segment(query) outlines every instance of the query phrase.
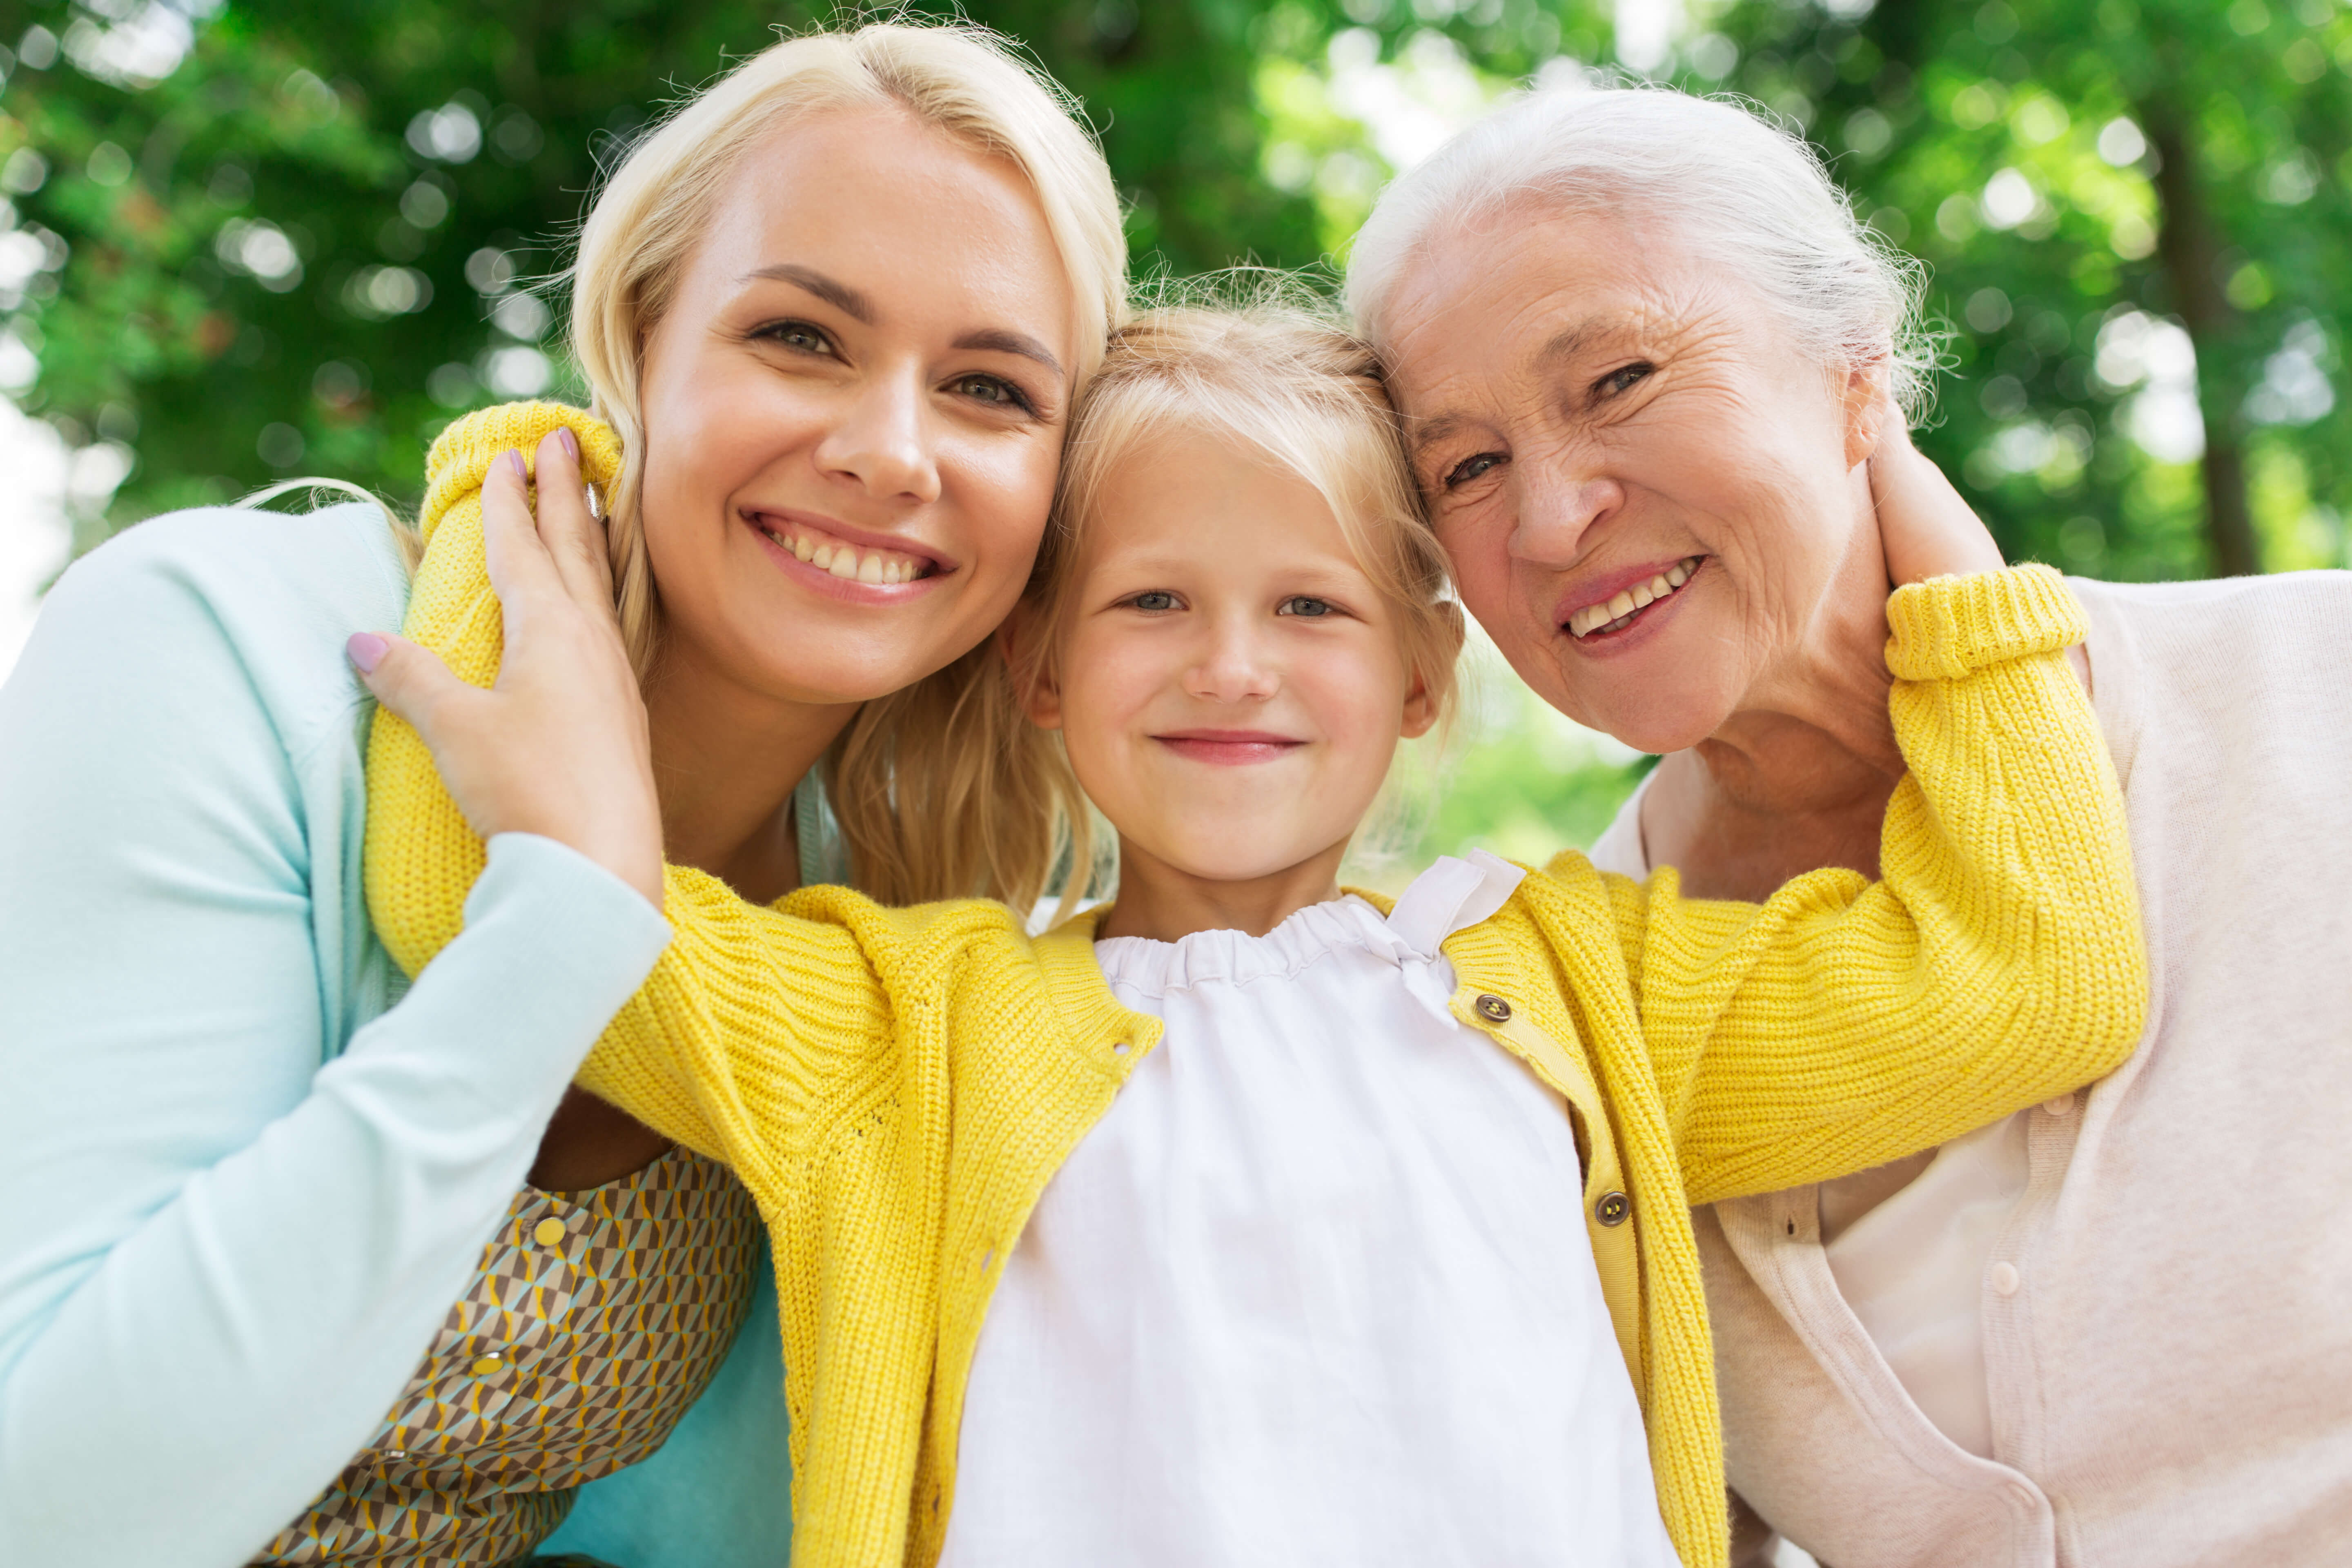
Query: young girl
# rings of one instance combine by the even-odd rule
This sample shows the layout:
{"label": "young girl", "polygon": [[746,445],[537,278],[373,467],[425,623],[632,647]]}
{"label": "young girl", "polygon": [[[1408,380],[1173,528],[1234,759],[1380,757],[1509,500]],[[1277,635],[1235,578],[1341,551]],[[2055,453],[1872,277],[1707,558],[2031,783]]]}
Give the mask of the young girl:
{"label": "young girl", "polygon": [[[1727,1542],[1707,1330],[1686,1205],[1873,1165],[2099,1076],[2128,1052],[2144,1014],[2144,963],[2115,780],[2063,655],[2082,620],[2053,573],[2036,567],[1916,583],[1890,600],[1893,717],[1913,772],[1887,812],[1883,883],[1825,870],[1756,906],[1683,900],[1671,870],[1638,886],[1569,854],[1534,873],[1482,854],[1438,862],[1391,905],[1334,880],[1399,743],[1443,717],[1461,630],[1369,359],[1352,340],[1305,318],[1265,310],[1159,312],[1119,334],[1074,425],[1055,532],[1007,642],[1007,679],[1118,836],[1116,900],[1034,940],[1012,909],[978,900],[895,910],[833,887],[756,909],[706,875],[667,871],[671,949],[587,1065],[582,1082],[664,1132],[735,1165],[772,1227],[793,1427],[797,1563],[1073,1565],[1103,1563],[1720,1563]],[[413,968],[454,928],[478,846],[457,822],[412,736],[380,718],[369,882],[387,946]],[[497,623],[430,609],[482,589],[478,531],[487,521],[525,695],[547,596],[518,460],[436,521],[408,630],[489,672]],[[415,715],[477,829],[530,828],[527,726],[453,721],[488,703],[404,644],[376,668],[386,709]],[[1984,558],[1972,521],[1887,542],[1906,580]],[[643,784],[620,763],[555,792],[635,798]],[[571,498],[549,494],[540,527],[584,533]]]}

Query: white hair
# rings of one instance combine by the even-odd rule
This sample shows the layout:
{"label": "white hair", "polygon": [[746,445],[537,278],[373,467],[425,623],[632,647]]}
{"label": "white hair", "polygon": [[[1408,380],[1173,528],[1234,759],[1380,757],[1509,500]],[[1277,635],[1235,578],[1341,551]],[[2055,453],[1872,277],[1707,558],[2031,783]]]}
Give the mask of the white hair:
{"label": "white hair", "polygon": [[1384,342],[1384,313],[1412,265],[1444,232],[1486,218],[1515,200],[1531,198],[1574,210],[1628,210],[1663,220],[1769,300],[1802,347],[1831,366],[1885,361],[1890,390],[1908,417],[1923,413],[1940,344],[1920,318],[1925,269],[1862,224],[1808,143],[1772,122],[1759,106],[1696,97],[1663,86],[1565,86],[1528,93],[1487,115],[1387,187],[1355,239],[1347,268],[1346,299],[1360,330],[1376,343]]}

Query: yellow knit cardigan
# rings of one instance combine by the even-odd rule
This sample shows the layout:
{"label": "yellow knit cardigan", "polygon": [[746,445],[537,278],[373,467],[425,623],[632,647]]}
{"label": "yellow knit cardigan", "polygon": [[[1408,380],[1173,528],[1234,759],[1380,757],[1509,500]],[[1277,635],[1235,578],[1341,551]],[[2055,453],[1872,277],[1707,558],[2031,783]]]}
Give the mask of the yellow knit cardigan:
{"label": "yellow knit cardigan", "polygon": [[[1644,1410],[1662,1513],[1685,1563],[1722,1563],[1728,1538],[1711,1347],[1689,1205],[1832,1177],[1902,1156],[2100,1077],[2126,1058],[2143,1027],[2147,973],[2119,792],[2087,702],[2058,650],[2081,639],[2084,617],[2054,573],[2032,567],[1903,588],[1889,602],[1892,718],[1911,770],[1886,812],[1879,883],[1837,869],[1800,877],[1762,906],[1685,900],[1670,868],[1639,885],[1567,853],[1528,879],[1502,912],[1449,940],[1457,1019],[1520,1057],[1565,1099],[1586,1163],[1583,1211],[1618,1341]],[[1158,1021],[1123,1009],[1100,978],[1086,916],[1034,940],[1003,907],[978,900],[890,910],[841,887],[807,888],[763,910],[705,874],[668,868],[672,946],[587,1062],[580,1081],[673,1139],[734,1165],[772,1226],[792,1427],[796,1564],[934,1563],[951,1510],[961,1401],[989,1297],[1044,1187],[1160,1037]],[[495,674],[500,623],[482,570],[478,487],[491,458],[565,421],[580,433],[593,476],[610,475],[611,434],[581,414],[545,405],[470,416],[436,443],[424,526],[430,539],[404,629],[479,683]],[[373,914],[390,952],[413,973],[453,934],[481,855],[412,732],[379,713],[370,752],[367,875]]]}

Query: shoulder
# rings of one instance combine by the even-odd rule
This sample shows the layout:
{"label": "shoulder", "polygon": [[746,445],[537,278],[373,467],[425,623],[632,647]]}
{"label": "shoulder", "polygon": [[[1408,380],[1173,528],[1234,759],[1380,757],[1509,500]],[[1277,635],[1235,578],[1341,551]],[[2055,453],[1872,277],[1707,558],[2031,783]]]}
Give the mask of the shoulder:
{"label": "shoulder", "polygon": [[2253,577],[2143,584],[2067,580],[2090,620],[2088,648],[2102,710],[2108,707],[2103,687],[2118,676],[2161,701],[2243,701],[2259,709],[2273,698],[2300,698],[2319,684],[2339,697],[2343,680],[2352,677],[2352,572],[2311,571]]}
{"label": "shoulder", "polygon": [[203,709],[258,702],[288,750],[300,750],[323,725],[342,729],[367,697],[342,658],[342,642],[353,631],[397,629],[408,594],[406,573],[387,521],[377,509],[359,502],[300,515],[224,507],[171,513],[136,525],[76,561],[48,595],[10,685],[85,693],[89,703],[135,710],[166,700]]}
{"label": "shoulder", "polygon": [[341,618],[401,611],[406,598],[405,573],[387,520],[376,508],[355,502],[303,514],[228,507],[198,509],[164,515],[136,524],[84,555],[63,574],[48,603],[54,606],[131,594],[191,595],[220,613],[271,618],[273,612],[299,606],[341,613]]}

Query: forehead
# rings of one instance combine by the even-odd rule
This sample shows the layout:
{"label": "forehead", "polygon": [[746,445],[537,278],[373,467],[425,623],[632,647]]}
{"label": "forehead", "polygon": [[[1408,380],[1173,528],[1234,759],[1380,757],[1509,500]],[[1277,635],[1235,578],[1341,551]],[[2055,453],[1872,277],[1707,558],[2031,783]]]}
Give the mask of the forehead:
{"label": "forehead", "polygon": [[1171,426],[1142,434],[1109,462],[1094,496],[1080,556],[1089,568],[1148,558],[1156,563],[1264,566],[1323,562],[1355,567],[1355,553],[1328,499],[1309,479],[1238,435],[1212,428]]}
{"label": "forehead", "polygon": [[1427,416],[1427,401],[1464,383],[1528,374],[1587,346],[1627,337],[1661,337],[1747,293],[1724,268],[1708,264],[1672,224],[1620,208],[1572,205],[1529,195],[1437,237],[1406,268],[1382,317],[1384,353],[1393,387],[1410,416]]}
{"label": "forehead", "polygon": [[722,287],[778,262],[803,264],[832,277],[853,273],[902,308],[931,306],[964,314],[1019,315],[1028,331],[1052,321],[1056,350],[1075,341],[1074,290],[1034,187],[1011,159],[976,150],[894,104],[815,110],[792,117],[749,143],[719,187],[689,271]]}

